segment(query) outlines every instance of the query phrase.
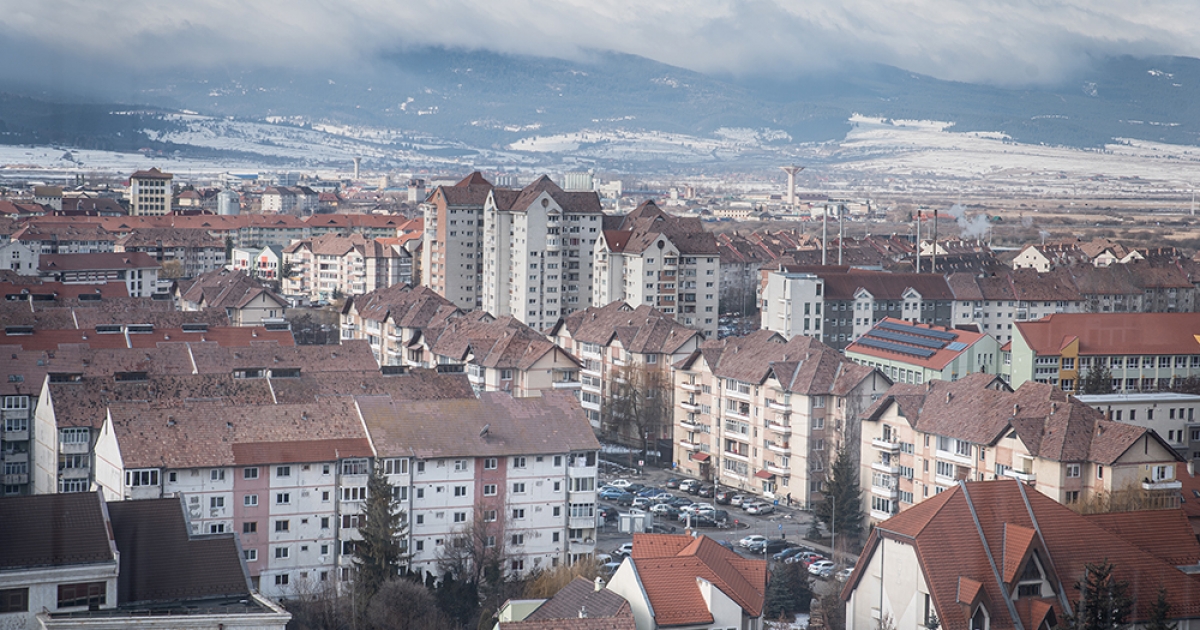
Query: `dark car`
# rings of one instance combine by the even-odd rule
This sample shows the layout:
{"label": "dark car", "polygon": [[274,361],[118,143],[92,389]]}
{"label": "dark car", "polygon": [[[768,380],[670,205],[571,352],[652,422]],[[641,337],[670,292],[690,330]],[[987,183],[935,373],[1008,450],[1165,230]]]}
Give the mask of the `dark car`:
{"label": "dark car", "polygon": [[701,486],[697,492],[698,496],[703,497],[712,497],[714,493],[714,486]]}
{"label": "dark car", "polygon": [[670,489],[677,489],[682,480],[679,478],[669,478],[666,483],[666,487]]}
{"label": "dark car", "polygon": [[627,507],[632,506],[635,498],[633,494],[627,492],[617,497],[612,500],[619,506],[623,506]]}
{"label": "dark car", "polygon": [[646,487],[636,493],[637,496],[642,497],[649,497],[654,496],[660,493],[661,491],[660,489],[652,487]]}
{"label": "dark car", "polygon": [[763,548],[757,550],[757,553],[769,553],[774,554],[795,545],[792,542],[784,539],[772,539],[765,542]]}
{"label": "dark car", "polygon": [[773,559],[780,561],[786,560],[787,558],[803,552],[805,548],[799,547],[792,547],[774,554]]}
{"label": "dark car", "polygon": [[718,527],[718,522],[706,515],[699,515],[691,517],[691,527],[700,527],[711,528]]}
{"label": "dark car", "polygon": [[692,500],[686,497],[677,497],[667,502],[670,505],[680,508],[686,505],[690,505],[694,502]]}
{"label": "dark car", "polygon": [[625,488],[626,491],[635,494],[647,488],[645,485],[640,483],[633,483]]}
{"label": "dark car", "polygon": [[720,505],[726,505],[730,504],[732,498],[736,493],[731,490],[726,490],[724,491],[716,492],[714,498],[716,503]]}
{"label": "dark car", "polygon": [[729,515],[727,511],[718,509],[708,515],[719,524],[728,524],[730,519]]}
{"label": "dark car", "polygon": [[607,523],[616,522],[619,518],[619,513],[615,508],[607,507],[600,507],[597,514],[603,519],[603,522]]}
{"label": "dark car", "polygon": [[682,485],[680,489],[692,495],[697,495],[702,485],[697,481],[684,488]]}

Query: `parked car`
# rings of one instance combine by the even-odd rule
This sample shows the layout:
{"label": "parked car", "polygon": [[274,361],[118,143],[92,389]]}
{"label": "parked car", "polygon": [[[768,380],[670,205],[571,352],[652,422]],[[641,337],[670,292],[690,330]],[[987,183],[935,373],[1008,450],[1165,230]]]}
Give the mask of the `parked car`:
{"label": "parked car", "polygon": [[845,583],[849,578],[853,571],[853,567],[848,567],[838,571],[838,572],[834,574],[834,578],[839,582]]}
{"label": "parked car", "polygon": [[729,515],[727,511],[721,509],[717,509],[712,512],[711,518],[719,524],[727,524],[729,521]]}
{"label": "parked car", "polygon": [[730,499],[729,504],[741,508],[744,503],[751,498],[744,495],[738,494],[734,494]]}
{"label": "parked car", "polygon": [[649,498],[639,496],[633,499],[631,506],[636,508],[643,509],[649,509],[653,504]]}
{"label": "parked car", "polygon": [[832,572],[835,566],[833,562],[829,560],[820,560],[810,564],[808,567],[809,574],[820,577],[827,577],[832,574]]}
{"label": "parked car", "polygon": [[692,504],[693,502],[692,500],[686,497],[676,497],[667,502],[667,503],[676,507],[681,508],[684,506]]}
{"label": "parked car", "polygon": [[714,493],[714,486],[700,486],[697,492],[698,496],[702,497],[709,498],[713,497]]}
{"label": "parked car", "polygon": [[740,547],[747,548],[752,544],[759,542],[764,542],[768,539],[762,535],[749,535],[739,540],[738,544]]}
{"label": "parked car", "polygon": [[800,563],[807,567],[811,563],[824,559],[824,557],[818,553],[811,551],[806,551],[786,559],[785,562],[790,563]]}
{"label": "parked car", "polygon": [[640,497],[651,497],[656,495],[663,491],[658,488],[651,487],[647,487],[640,490],[635,494]]}
{"label": "parked car", "polygon": [[626,542],[616,549],[611,554],[614,558],[628,556],[632,552],[633,542]]}
{"label": "parked car", "polygon": [[726,490],[715,493],[714,500],[719,505],[728,505],[731,503],[731,499],[736,495],[732,490]]}
{"label": "parked car", "polygon": [[783,561],[789,558],[805,551],[803,547],[791,547],[774,554],[772,559],[779,561]]}
{"label": "parked car", "polygon": [[605,574],[610,575],[614,573],[620,567],[621,563],[620,561],[611,561],[604,563],[601,567],[601,571]]}
{"label": "parked car", "polygon": [[627,491],[635,494],[648,487],[643,484],[639,483],[633,483],[625,488]]}
{"label": "parked car", "polygon": [[650,508],[650,512],[668,519],[674,519],[678,518],[680,511],[678,508],[665,503],[661,503],[655,505]]}
{"label": "parked car", "polygon": [[630,494],[619,488],[613,487],[605,487],[599,492],[598,497],[603,500],[614,500],[625,494]]}
{"label": "parked car", "polygon": [[700,515],[692,517],[690,523],[693,528],[707,528],[718,527],[719,523],[710,516],[711,512],[702,512]]}
{"label": "parked car", "polygon": [[633,494],[629,493],[624,493],[613,500],[618,506],[627,507],[631,506],[635,498]]}
{"label": "parked car", "polygon": [[779,552],[792,546],[794,543],[785,539],[773,539],[766,541],[760,553],[769,553],[773,554]]}
{"label": "parked car", "polygon": [[666,487],[672,489],[677,489],[681,483],[682,479],[673,477],[668,479],[666,483]]}
{"label": "parked car", "polygon": [[775,509],[773,505],[769,503],[755,503],[746,508],[747,513],[751,514],[760,515],[769,514],[775,511]]}
{"label": "parked car", "polygon": [[741,502],[736,504],[744,510],[748,508],[752,504],[760,502],[759,498],[752,495],[748,496],[744,496]]}
{"label": "parked car", "polygon": [[625,479],[617,479],[609,482],[605,485],[623,489],[627,489],[631,485],[631,482]]}
{"label": "parked car", "polygon": [[678,489],[685,492],[692,493],[692,488],[697,487],[701,484],[698,480],[690,479],[686,479],[679,483]]}
{"label": "parked car", "polygon": [[607,507],[601,507],[598,511],[599,517],[606,523],[616,522],[619,518],[619,513],[615,508]]}
{"label": "parked car", "polygon": [[727,540],[718,540],[717,543],[730,550],[735,550],[734,544]]}

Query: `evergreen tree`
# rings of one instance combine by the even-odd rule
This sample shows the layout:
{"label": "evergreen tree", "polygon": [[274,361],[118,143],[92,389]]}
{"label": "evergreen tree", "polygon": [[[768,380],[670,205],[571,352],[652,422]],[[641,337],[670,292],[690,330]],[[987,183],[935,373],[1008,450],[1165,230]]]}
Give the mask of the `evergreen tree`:
{"label": "evergreen tree", "polygon": [[816,518],[822,522],[830,532],[845,537],[846,543],[857,542],[863,533],[864,516],[858,470],[850,453],[848,443],[844,442],[839,448],[825,485],[822,499],[816,503],[814,511]]}
{"label": "evergreen tree", "polygon": [[408,557],[403,552],[401,543],[407,532],[407,524],[403,512],[397,508],[392,488],[377,465],[372,470],[367,482],[367,498],[359,530],[362,540],[356,543],[354,562],[356,573],[356,587],[364,600],[369,600],[383,584],[396,577],[401,566],[407,563]]}
{"label": "evergreen tree", "polygon": [[777,562],[770,574],[770,581],[765,596],[764,619],[792,619],[797,612],[808,612],[812,596],[808,581],[807,572],[800,563],[791,563]]}
{"label": "evergreen tree", "polygon": [[1079,386],[1080,393],[1085,394],[1104,394],[1113,393],[1112,380],[1112,376],[1110,371],[1106,364],[1097,359],[1096,364],[1081,376]]}
{"label": "evergreen tree", "polygon": [[1074,615],[1066,616],[1066,627],[1072,630],[1119,630],[1127,627],[1127,622],[1133,606],[1133,600],[1128,594],[1128,583],[1115,578],[1114,565],[1107,561],[1097,564],[1086,564],[1083,582],[1075,582],[1075,587],[1081,594],[1074,607]]}
{"label": "evergreen tree", "polygon": [[1145,630],[1176,630],[1178,625],[1174,623],[1169,623],[1170,615],[1170,604],[1167,598],[1167,589],[1164,587],[1159,589],[1157,597],[1151,608],[1151,616],[1145,626]]}

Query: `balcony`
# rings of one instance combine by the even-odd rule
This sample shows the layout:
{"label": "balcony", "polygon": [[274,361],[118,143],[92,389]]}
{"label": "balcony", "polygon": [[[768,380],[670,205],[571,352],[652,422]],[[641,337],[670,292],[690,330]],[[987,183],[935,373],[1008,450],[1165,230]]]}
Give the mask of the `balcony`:
{"label": "balcony", "polygon": [[727,429],[723,433],[726,438],[728,438],[745,442],[751,438],[747,435],[739,432],[733,431]]}
{"label": "balcony", "polygon": [[680,447],[688,451],[695,451],[699,450],[700,446],[699,444],[685,439],[680,439],[678,442]]}
{"label": "balcony", "polygon": [[893,463],[887,463],[880,461],[872,462],[871,467],[874,471],[886,474],[894,475],[898,475],[900,471],[899,466]]}
{"label": "balcony", "polygon": [[689,412],[696,413],[700,411],[700,405],[698,404],[686,401],[680,401],[680,407]]}
{"label": "balcony", "polygon": [[874,486],[871,486],[871,493],[876,496],[894,500],[898,498],[898,489],[895,487],[888,487]]}
{"label": "balcony", "polygon": [[703,425],[692,421],[684,420],[680,420],[680,426],[684,429],[690,431],[699,431]]}
{"label": "balcony", "polygon": [[1012,469],[1007,469],[1003,471],[1004,476],[1010,477],[1026,483],[1032,484],[1036,483],[1036,474],[1031,472],[1024,472]]}
{"label": "balcony", "polygon": [[573,529],[590,529],[596,527],[596,517],[594,516],[573,516],[569,518],[569,527]]}
{"label": "balcony", "polygon": [[766,462],[765,467],[767,471],[776,475],[785,476],[791,475],[788,467],[779,464],[775,462]]}
{"label": "balcony", "polygon": [[[29,440],[29,434],[28,430],[13,430],[11,431],[7,430],[3,432],[3,440],[10,442],[21,442]],[[86,452],[86,450],[82,452]]]}
{"label": "balcony", "polygon": [[769,409],[786,413],[790,413],[791,409],[790,402],[780,401],[772,399],[773,400],[768,401],[767,405]]}
{"label": "balcony", "polygon": [[899,443],[879,438],[872,438],[872,446],[878,449],[889,452],[898,452],[900,447]]}
{"label": "balcony", "polygon": [[748,413],[745,414],[737,412],[731,411],[727,409],[723,412],[725,417],[741,421],[749,422],[750,418]]}
{"label": "balcony", "polygon": [[781,423],[777,421],[768,420],[765,424],[765,428],[784,436],[789,436],[792,432],[790,425]]}
{"label": "balcony", "polygon": [[353,323],[343,322],[340,327],[345,331],[350,331],[357,330],[357,326]]}
{"label": "balcony", "polygon": [[573,390],[582,388],[582,383],[577,380],[567,380],[565,381],[555,381],[553,384],[553,389],[560,390]]}
{"label": "balcony", "polygon": [[2,476],[4,485],[21,485],[29,483],[29,474],[6,474]]}
{"label": "balcony", "polygon": [[90,477],[90,469],[86,468],[67,468],[59,470],[59,476],[63,479],[86,479]]}
{"label": "balcony", "polygon": [[1180,490],[1182,486],[1181,482],[1177,480],[1170,480],[1164,479],[1162,480],[1154,481],[1144,480],[1141,485],[1144,490],[1153,491]]}
{"label": "balcony", "polygon": [[[584,539],[570,539],[570,549],[571,553],[588,554],[594,553],[595,549],[595,545],[594,538],[586,538]],[[594,528],[596,527],[596,523],[595,519],[590,519],[592,524],[588,527]]]}
{"label": "balcony", "polygon": [[748,463],[749,461],[749,456],[734,452],[730,451],[723,451],[723,455],[725,458]]}
{"label": "balcony", "polygon": [[790,454],[790,444],[786,443],[780,444],[773,442],[768,442],[767,447],[770,451],[783,454]]}
{"label": "balcony", "polygon": [[90,446],[88,442],[76,442],[66,443],[60,442],[59,447],[60,454],[86,454],[90,452]]}
{"label": "balcony", "polygon": [[562,245],[562,239],[554,238],[547,238],[545,245],[547,251],[561,251]]}
{"label": "balcony", "polygon": [[702,391],[702,385],[695,383],[681,383],[680,386],[683,390],[690,392],[697,393]]}

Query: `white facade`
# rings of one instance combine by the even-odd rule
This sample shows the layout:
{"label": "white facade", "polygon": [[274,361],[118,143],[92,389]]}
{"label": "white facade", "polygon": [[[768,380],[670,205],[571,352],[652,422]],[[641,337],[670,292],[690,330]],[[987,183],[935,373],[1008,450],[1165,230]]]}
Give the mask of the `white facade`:
{"label": "white facade", "polygon": [[598,239],[594,251],[595,268],[592,292],[592,303],[600,305],[620,300],[635,306],[642,304],[654,307],[684,325],[704,331],[709,338],[716,338],[719,314],[719,255],[695,256],[684,254],[666,236],[660,236],[658,242],[662,247],[654,246],[640,253],[612,251],[604,238]]}
{"label": "white facade", "polygon": [[29,244],[18,241],[10,241],[5,243],[0,243],[0,269],[8,269],[19,275],[26,276],[38,276],[38,267],[39,253],[38,249]]}
{"label": "white facade", "polygon": [[1200,419],[1197,415],[1197,410],[1200,406],[1200,395],[1166,392],[1148,392],[1143,393],[1083,394],[1075,395],[1080,401],[1103,412],[1108,419],[1154,430],[1161,437],[1185,459],[1200,459]]}
{"label": "white facade", "polygon": [[[821,330],[824,281],[818,275],[807,273],[781,272],[770,272],[763,290],[761,314],[761,328],[774,331],[789,339],[796,335],[806,335],[821,338]],[[860,335],[856,328],[856,337]]]}
{"label": "white facade", "polygon": [[129,198],[129,212],[131,216],[150,215],[164,215],[170,213],[173,201],[172,174],[159,172],[157,168],[147,171],[140,171],[130,177]]}

